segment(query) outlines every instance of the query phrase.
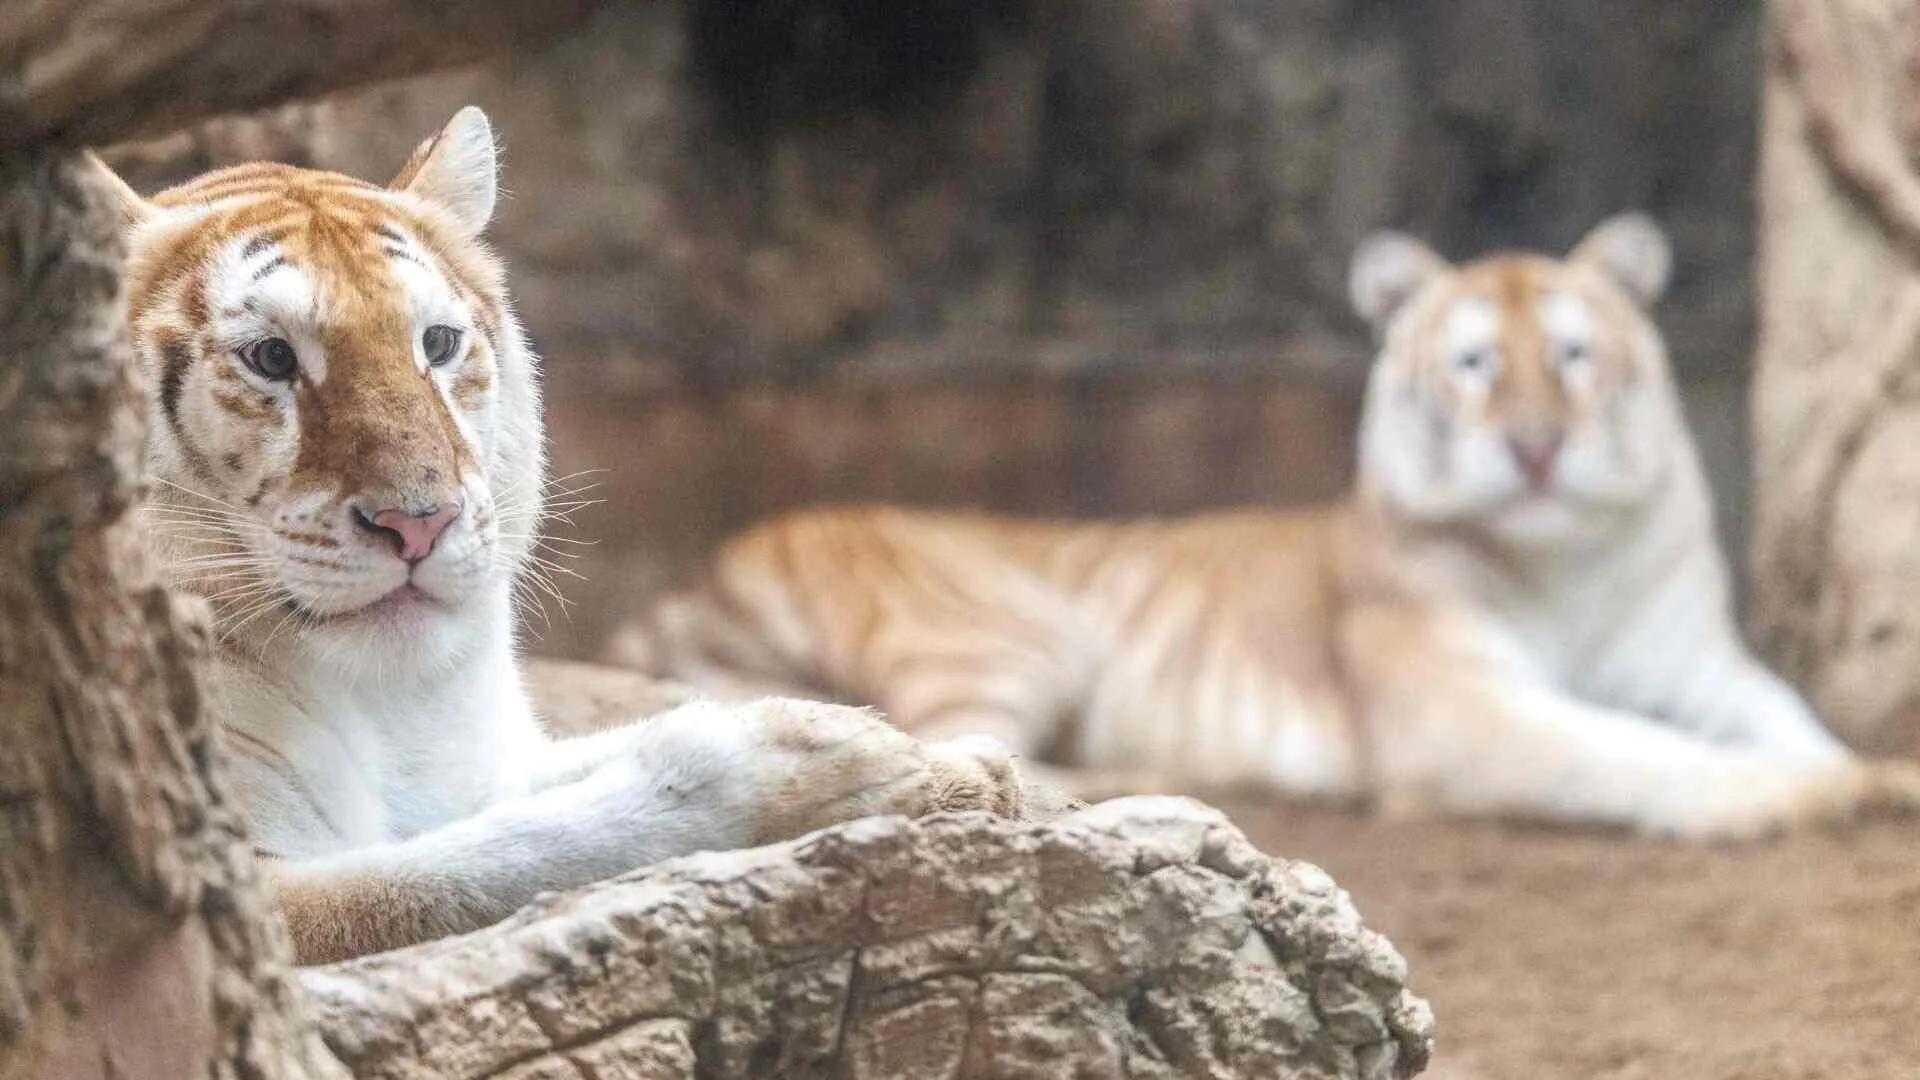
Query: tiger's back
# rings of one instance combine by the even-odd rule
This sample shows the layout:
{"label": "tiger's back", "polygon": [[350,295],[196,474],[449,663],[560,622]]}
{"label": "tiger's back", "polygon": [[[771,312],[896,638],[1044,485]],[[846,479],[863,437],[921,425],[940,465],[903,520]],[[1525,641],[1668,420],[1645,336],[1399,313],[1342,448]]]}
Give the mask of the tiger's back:
{"label": "tiger's back", "polygon": [[800,693],[877,706],[917,733],[988,732],[1045,761],[1119,773],[1145,762],[1211,786],[1277,778],[1292,790],[1344,794],[1356,788],[1360,741],[1331,628],[1352,575],[1350,508],[1342,506],[1293,513],[1247,510],[1174,521],[1092,522],[1008,519],[973,513],[876,506],[817,507],[763,523],[727,542],[698,587],[664,601],[631,643],[658,652],[624,658],[727,694]]}

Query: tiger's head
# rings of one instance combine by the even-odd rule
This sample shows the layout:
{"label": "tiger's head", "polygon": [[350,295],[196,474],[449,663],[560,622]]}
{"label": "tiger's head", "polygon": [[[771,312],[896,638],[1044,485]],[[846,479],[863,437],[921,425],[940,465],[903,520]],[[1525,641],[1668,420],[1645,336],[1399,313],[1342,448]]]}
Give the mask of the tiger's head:
{"label": "tiger's head", "polygon": [[510,308],[502,268],[481,240],[496,198],[496,149],[486,116],[469,106],[419,149],[385,188],[327,172],[260,163],[214,171],[145,200],[115,179],[127,224],[130,335],[152,392],[148,457],[155,484],[145,515],[171,582],[211,602],[222,642],[262,643],[280,632],[380,660],[458,648],[465,629],[503,609],[532,548],[545,462],[534,357]]}
{"label": "tiger's head", "polygon": [[1629,520],[1677,477],[1696,471],[1660,335],[1647,311],[1667,286],[1670,264],[1669,244],[1656,224],[1642,214],[1623,214],[1600,224],[1563,261],[1533,254],[1503,254],[1455,267],[1412,238],[1392,233],[1375,234],[1355,254],[1350,279],[1351,302],[1383,342],[1367,390],[1360,440],[1360,488],[1390,514],[1416,525],[1477,530],[1511,544],[1560,546],[1603,537],[1607,523]]}

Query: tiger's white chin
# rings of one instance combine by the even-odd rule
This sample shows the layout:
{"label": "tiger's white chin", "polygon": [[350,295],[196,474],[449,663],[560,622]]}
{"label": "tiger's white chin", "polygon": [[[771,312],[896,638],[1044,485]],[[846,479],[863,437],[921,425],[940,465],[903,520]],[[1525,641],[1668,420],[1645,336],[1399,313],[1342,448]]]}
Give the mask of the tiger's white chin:
{"label": "tiger's white chin", "polygon": [[1575,542],[1590,531],[1592,523],[1589,515],[1562,499],[1546,493],[1516,499],[1489,519],[1492,531],[1504,540],[1522,547],[1541,548],[1561,547]]}
{"label": "tiger's white chin", "polygon": [[323,615],[310,613],[303,635],[309,647],[330,667],[396,674],[407,669],[440,669],[471,653],[487,639],[506,605],[494,594],[504,591],[486,585],[450,599],[412,582],[406,582],[356,608]]}
{"label": "tiger's white chin", "polygon": [[395,588],[368,604],[327,617],[326,621],[332,623],[354,623],[360,630],[390,628],[401,630],[429,625],[433,620],[453,615],[458,604],[446,602],[410,581]]}
{"label": "tiger's white chin", "polygon": [[1552,490],[1519,494],[1485,517],[1488,532],[1516,548],[1541,551],[1583,551],[1612,545],[1622,524],[1631,520],[1646,501],[1624,492],[1603,492],[1561,487]]}
{"label": "tiger's white chin", "polygon": [[366,575],[364,580],[322,589],[289,587],[292,603],[308,621],[316,624],[357,622],[370,625],[386,620],[428,617],[434,612],[451,612],[463,605],[463,600],[484,588],[484,583],[475,583],[463,589],[423,574],[411,575],[397,567],[388,572]]}
{"label": "tiger's white chin", "polygon": [[385,666],[412,660],[432,662],[443,653],[457,653],[476,627],[494,619],[493,595],[504,590],[491,574],[457,574],[455,565],[442,565],[438,554],[410,570],[396,560],[367,567],[356,580],[330,588],[294,590],[292,602],[300,614],[306,637],[330,654],[343,654],[344,663],[367,659]]}

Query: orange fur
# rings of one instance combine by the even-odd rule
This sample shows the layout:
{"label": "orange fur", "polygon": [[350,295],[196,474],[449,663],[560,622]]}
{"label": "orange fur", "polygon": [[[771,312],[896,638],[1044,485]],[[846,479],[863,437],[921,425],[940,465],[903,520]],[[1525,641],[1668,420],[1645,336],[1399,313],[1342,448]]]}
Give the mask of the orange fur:
{"label": "orange fur", "polygon": [[[1017,726],[1028,751],[1062,764],[1121,770],[1151,759],[1157,771],[1199,782],[1230,783],[1264,775],[1261,749],[1287,724],[1338,761],[1326,789],[1347,790],[1360,747],[1341,658],[1327,633],[1367,568],[1350,539],[1355,523],[1351,507],[1300,514],[1231,513],[1169,523],[1093,524],[1007,521],[983,515],[872,507],[809,510],[761,525],[726,545],[700,590],[664,608],[656,667],[707,686],[749,693],[785,690],[874,705],[915,732],[982,729],[1005,739]],[[1237,695],[1256,716],[1243,733],[1220,704]],[[1221,721],[1209,740],[1191,737],[1209,715]],[[1220,741],[1247,737],[1240,753],[1219,753]],[[1125,745],[1103,739],[1097,730],[1128,730]],[[1267,708],[1291,700],[1296,710]]]}
{"label": "orange fur", "polygon": [[303,873],[298,865],[270,858],[263,861],[269,894],[287,925],[297,965],[326,964],[424,942],[481,926],[491,920],[487,913],[463,911],[441,894],[417,884],[369,875],[318,875]]}

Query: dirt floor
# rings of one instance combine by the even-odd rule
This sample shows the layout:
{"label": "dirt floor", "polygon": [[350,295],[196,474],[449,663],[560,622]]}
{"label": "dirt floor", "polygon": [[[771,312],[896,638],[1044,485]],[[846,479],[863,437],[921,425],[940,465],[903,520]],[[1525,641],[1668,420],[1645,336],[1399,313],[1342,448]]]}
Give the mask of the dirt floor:
{"label": "dirt floor", "polygon": [[1817,835],[1747,847],[1709,849],[1494,824],[1388,822],[1330,808],[1240,801],[1221,804],[1265,851],[1316,862],[1351,892],[1367,922],[1393,939],[1411,963],[1413,989],[1433,1002],[1439,1050],[1427,1077],[1437,1080],[1890,1080],[1920,1076],[1920,826],[1875,823],[1843,835]]}

